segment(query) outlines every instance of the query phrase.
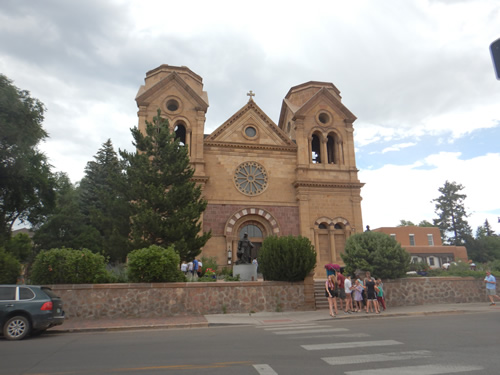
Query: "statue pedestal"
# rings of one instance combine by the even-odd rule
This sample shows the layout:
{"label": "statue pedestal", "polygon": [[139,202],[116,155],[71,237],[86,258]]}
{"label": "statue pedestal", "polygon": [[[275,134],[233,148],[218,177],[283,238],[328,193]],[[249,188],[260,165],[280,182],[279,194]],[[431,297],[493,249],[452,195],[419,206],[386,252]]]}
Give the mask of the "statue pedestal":
{"label": "statue pedestal", "polygon": [[241,264],[237,265],[233,265],[233,276],[240,275],[240,280],[243,281],[257,281],[257,266],[253,264]]}

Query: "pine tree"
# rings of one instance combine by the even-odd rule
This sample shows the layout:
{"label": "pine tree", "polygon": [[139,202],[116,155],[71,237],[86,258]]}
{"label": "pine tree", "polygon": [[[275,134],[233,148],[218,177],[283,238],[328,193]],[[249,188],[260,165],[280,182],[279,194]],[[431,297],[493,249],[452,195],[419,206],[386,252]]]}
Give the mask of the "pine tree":
{"label": "pine tree", "polygon": [[435,202],[435,212],[439,217],[433,220],[435,225],[440,228],[442,237],[444,243],[451,244],[458,246],[464,245],[468,236],[472,236],[472,231],[466,219],[468,216],[464,206],[464,202],[466,195],[459,192],[465,188],[460,184],[446,181],[443,187],[438,189],[442,195],[432,201]]}
{"label": "pine tree", "polygon": [[89,161],[85,169],[85,175],[80,184],[80,204],[86,223],[98,231],[101,239],[101,249],[104,254],[110,257],[111,262],[123,262],[130,249],[130,245],[128,237],[130,230],[130,212],[128,203],[125,197],[125,178],[123,172],[123,162],[120,162],[109,138],[102,146],[94,157],[94,161]]}
{"label": "pine tree", "polygon": [[126,168],[128,183],[128,196],[132,209],[131,224],[132,228],[131,235],[134,249],[142,248],[152,245],[167,247],[174,245],[175,250],[180,256],[181,260],[191,260],[199,254],[201,250],[210,237],[211,233],[204,233],[200,235],[201,229],[200,218],[208,203],[202,198],[201,187],[196,185],[192,180],[194,171],[189,162],[187,146],[182,146],[169,129],[168,120],[161,117],[160,109],[151,122],[146,121],[146,134],[142,133],[137,127],[131,130],[137,152],[131,153],[120,151],[121,155],[126,162]]}

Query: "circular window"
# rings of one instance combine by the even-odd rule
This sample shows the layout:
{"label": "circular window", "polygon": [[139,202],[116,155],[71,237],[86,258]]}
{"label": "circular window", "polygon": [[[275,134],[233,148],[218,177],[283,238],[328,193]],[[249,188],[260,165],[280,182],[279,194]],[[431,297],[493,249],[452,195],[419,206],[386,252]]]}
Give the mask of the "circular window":
{"label": "circular window", "polygon": [[166,106],[168,110],[169,111],[174,112],[178,110],[179,108],[179,103],[178,101],[174,99],[171,99],[167,101]]}
{"label": "circular window", "polygon": [[244,131],[246,136],[250,138],[254,138],[257,134],[257,132],[256,128],[252,126],[247,126]]}
{"label": "circular window", "polygon": [[322,124],[328,124],[330,121],[330,117],[326,112],[325,114],[324,112],[319,114],[318,119]]}
{"label": "circular window", "polygon": [[263,166],[255,162],[246,162],[239,165],[236,170],[234,177],[234,182],[238,190],[244,194],[252,196],[257,195],[261,193],[265,190],[267,186],[268,178],[267,174]]}

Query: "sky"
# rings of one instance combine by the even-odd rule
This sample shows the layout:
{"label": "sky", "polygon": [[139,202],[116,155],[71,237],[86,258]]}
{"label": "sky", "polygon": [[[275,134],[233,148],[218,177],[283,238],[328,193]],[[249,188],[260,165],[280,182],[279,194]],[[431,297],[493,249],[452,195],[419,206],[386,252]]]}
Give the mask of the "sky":
{"label": "sky", "polygon": [[500,2],[488,0],[449,0],[265,1],[242,2],[238,1],[70,0],[1,0],[0,5],[0,72],[44,103],[47,109],[43,126],[50,136],[40,147],[47,155],[54,171],[66,172],[74,183],[84,176],[84,167],[109,138],[116,149],[133,150],[130,128],[137,126],[136,94],[147,72],[163,64],[188,67],[202,77],[210,104],[206,117],[205,132],[209,134],[247,103],[249,89],[256,94],[254,100],[274,122],[278,122],[282,101],[291,87],[310,81],[332,82],[341,92],[343,104],[357,116],[354,135],[359,180],[365,184],[361,191],[363,223],[373,228],[397,226],[403,220],[418,222],[436,218],[434,199],[440,196],[438,189],[448,181],[463,185],[469,223],[474,231],[487,220],[496,232],[500,234],[500,172],[500,81],[496,79],[489,48],[491,43],[500,38]]}

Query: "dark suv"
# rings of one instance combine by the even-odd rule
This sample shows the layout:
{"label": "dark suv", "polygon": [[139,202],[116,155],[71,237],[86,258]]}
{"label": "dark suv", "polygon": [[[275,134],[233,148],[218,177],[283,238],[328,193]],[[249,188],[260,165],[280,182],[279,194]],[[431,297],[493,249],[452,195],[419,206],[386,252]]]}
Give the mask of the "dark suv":
{"label": "dark suv", "polygon": [[5,338],[11,340],[21,340],[29,334],[40,333],[51,327],[62,324],[65,320],[62,300],[48,287],[25,285],[0,285],[0,326]]}

